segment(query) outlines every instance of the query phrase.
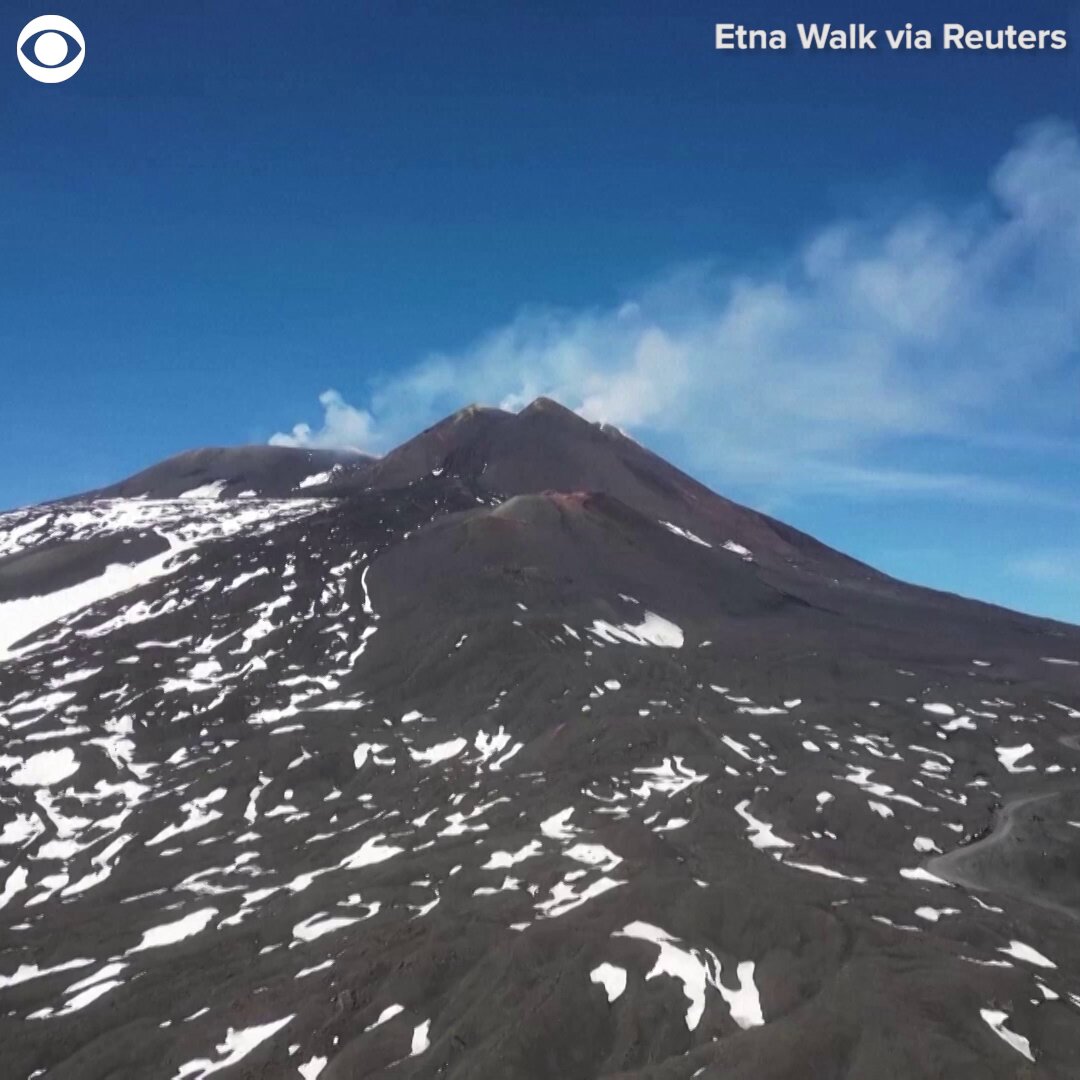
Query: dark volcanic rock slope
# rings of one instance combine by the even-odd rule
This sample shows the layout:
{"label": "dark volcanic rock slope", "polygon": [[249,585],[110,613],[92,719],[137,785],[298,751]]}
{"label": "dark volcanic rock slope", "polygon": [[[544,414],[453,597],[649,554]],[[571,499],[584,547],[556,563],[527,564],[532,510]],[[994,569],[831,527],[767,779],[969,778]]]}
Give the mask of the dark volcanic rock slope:
{"label": "dark volcanic rock slope", "polygon": [[[377,463],[304,459],[300,451],[201,463],[195,489],[173,490],[175,464],[143,485],[0,516],[0,1073],[21,1078],[203,1077],[740,1078],[1074,1077],[1080,1074],[1080,750],[1080,631],[897,583],[779,524],[717,497],[627,439],[541,401],[520,415],[466,409]],[[227,496],[253,475],[255,495]]]}

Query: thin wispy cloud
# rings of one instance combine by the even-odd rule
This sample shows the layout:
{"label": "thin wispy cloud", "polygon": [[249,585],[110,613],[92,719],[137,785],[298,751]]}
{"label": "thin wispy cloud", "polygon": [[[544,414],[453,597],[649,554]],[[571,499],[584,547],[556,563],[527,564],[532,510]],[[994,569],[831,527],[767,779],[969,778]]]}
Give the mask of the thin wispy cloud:
{"label": "thin wispy cloud", "polygon": [[987,188],[958,209],[920,203],[886,221],[854,218],[821,226],[770,272],[742,275],[699,264],[666,275],[609,310],[526,310],[456,354],[436,353],[368,388],[363,407],[353,407],[332,390],[323,395],[324,421],[316,430],[302,423],[271,441],[304,446],[350,446],[380,452],[469,400],[515,408],[542,394],[554,396],[589,419],[613,423],[672,452],[716,482],[737,480],[769,494],[792,492],[904,493],[996,501],[1064,499],[969,469],[910,467],[911,446],[1013,444],[1075,446],[1080,341],[1080,137],[1070,124],[1047,122],[1023,133],[988,178]]}
{"label": "thin wispy cloud", "polygon": [[1014,576],[1039,585],[1050,586],[1072,592],[1080,593],[1080,548],[1040,550],[1033,551],[1013,561],[1009,568]]}

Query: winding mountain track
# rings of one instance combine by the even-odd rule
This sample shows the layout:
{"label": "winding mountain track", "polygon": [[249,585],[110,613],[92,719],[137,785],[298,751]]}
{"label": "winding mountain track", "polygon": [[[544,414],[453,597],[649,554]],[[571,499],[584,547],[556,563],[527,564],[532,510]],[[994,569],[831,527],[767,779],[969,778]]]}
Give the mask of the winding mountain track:
{"label": "winding mountain track", "polygon": [[[1037,886],[1025,886],[1018,867],[1010,865],[1010,846],[1024,847],[1034,841],[1022,835],[1021,823],[1036,817],[1037,808],[1051,808],[1070,796],[1080,795],[1080,784],[1075,783],[1062,789],[1010,796],[996,815],[993,827],[987,835],[972,843],[931,859],[926,863],[929,871],[961,887],[992,893],[1038,906],[1073,919],[1080,919],[1080,907],[1061,903],[1048,896]],[[1080,751],[1080,733],[1058,737],[1058,742],[1069,749]],[[1067,813],[1058,813],[1057,818],[1063,825],[1068,823]],[[1080,831],[1075,848],[1080,852]],[[994,860],[998,852],[1003,856],[999,861]]]}

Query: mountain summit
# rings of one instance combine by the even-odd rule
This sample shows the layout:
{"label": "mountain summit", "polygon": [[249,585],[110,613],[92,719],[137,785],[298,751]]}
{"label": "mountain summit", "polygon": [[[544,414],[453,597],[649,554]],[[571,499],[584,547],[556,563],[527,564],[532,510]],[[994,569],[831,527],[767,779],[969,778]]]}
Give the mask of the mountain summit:
{"label": "mountain summit", "polygon": [[0,516],[0,1023],[5,1076],[64,1080],[226,1077],[688,1080],[696,1075],[741,1080],[1074,1077],[1080,1073],[1080,829],[1080,629],[905,584],[711,491],[632,440],[541,397],[518,414],[470,405],[382,457],[271,447],[192,451],[97,492]]}

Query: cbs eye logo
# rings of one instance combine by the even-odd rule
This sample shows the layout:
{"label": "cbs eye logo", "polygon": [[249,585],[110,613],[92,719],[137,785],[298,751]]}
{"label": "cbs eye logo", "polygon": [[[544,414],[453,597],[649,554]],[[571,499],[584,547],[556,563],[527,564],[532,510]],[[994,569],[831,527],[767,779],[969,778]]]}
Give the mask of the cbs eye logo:
{"label": "cbs eye logo", "polygon": [[25,73],[37,81],[44,83],[59,83],[67,80],[77,73],[85,60],[85,41],[81,32],[74,22],[58,15],[44,15],[31,20],[22,30],[17,41],[17,58]]}

